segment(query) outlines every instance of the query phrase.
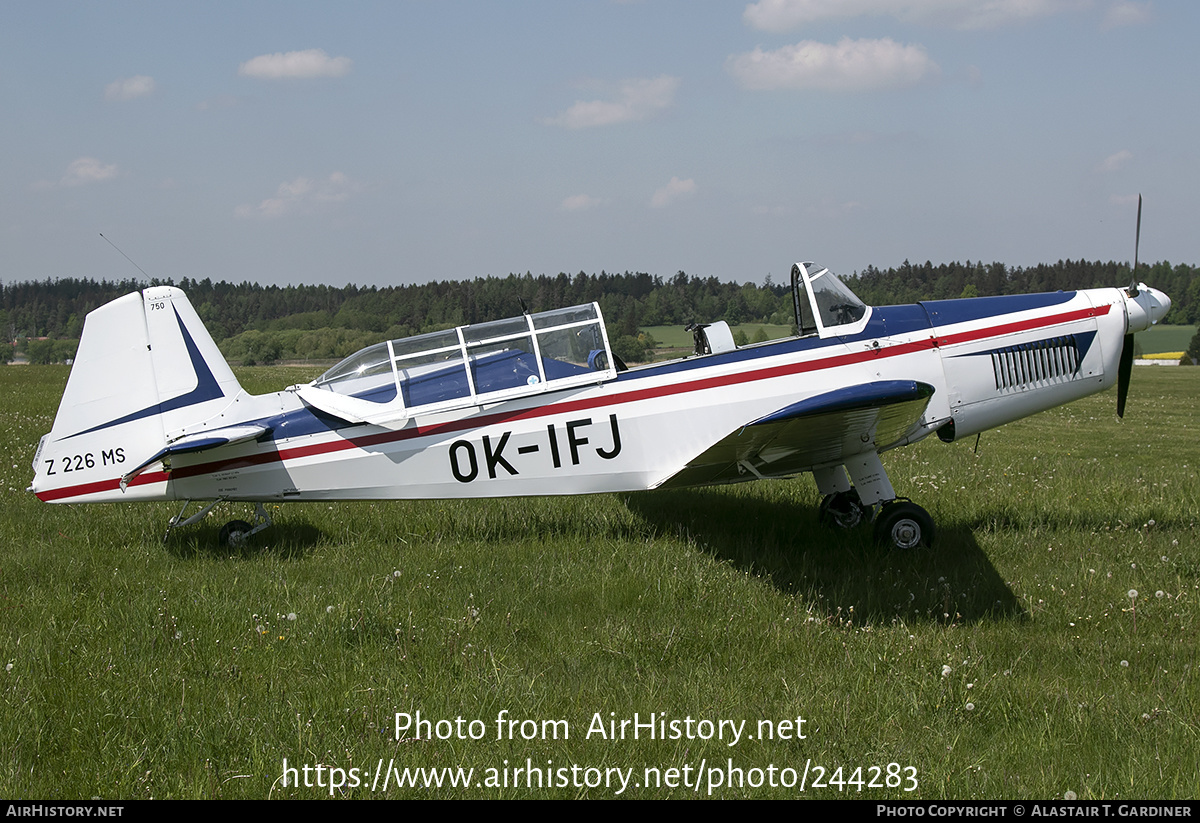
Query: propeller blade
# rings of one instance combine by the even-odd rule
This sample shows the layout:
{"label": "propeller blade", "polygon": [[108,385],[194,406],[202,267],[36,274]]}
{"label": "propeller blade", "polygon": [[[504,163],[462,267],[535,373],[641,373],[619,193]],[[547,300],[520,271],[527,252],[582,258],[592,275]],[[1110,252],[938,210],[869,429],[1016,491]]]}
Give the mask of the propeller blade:
{"label": "propeller blade", "polygon": [[1117,413],[1119,417],[1123,417],[1131,377],[1134,355],[1134,334],[1125,335],[1118,371],[1118,386]]}
{"label": "propeller blade", "polygon": [[1138,254],[1140,243],[1140,228],[1142,208],[1142,197],[1139,193],[1135,241],[1135,254],[1129,290],[1130,296],[1135,297],[1138,295],[1138,282],[1137,278],[1138,258]]}

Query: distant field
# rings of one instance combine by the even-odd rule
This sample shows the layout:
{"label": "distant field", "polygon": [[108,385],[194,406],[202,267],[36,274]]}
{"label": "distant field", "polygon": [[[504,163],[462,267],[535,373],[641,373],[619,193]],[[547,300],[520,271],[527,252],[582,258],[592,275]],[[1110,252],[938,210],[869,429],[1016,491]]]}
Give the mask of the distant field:
{"label": "distant field", "polygon": [[1135,338],[1143,353],[1149,354],[1159,352],[1186,351],[1197,330],[1196,326],[1168,325],[1158,325],[1137,334]]}
{"label": "distant field", "polygon": [[[650,333],[662,348],[691,348],[693,344],[692,332],[686,331],[684,325],[646,326],[642,330]],[[791,327],[782,325],[745,323],[730,328],[735,335],[739,330],[744,331],[748,339],[753,340],[760,328],[766,331],[767,339],[778,339],[788,336],[791,332]]]}
{"label": "distant field", "polygon": [[[25,491],[38,438],[49,427],[67,375],[66,367],[0,368],[0,794],[8,798],[1059,798],[1070,791],[1081,800],[1196,798],[1200,770],[1199,368],[1136,368],[1124,422],[1116,418],[1113,391],[948,446],[932,439],[883,457],[898,491],[929,509],[940,528],[935,549],[908,553],[881,551],[866,531],[838,532],[817,527],[818,494],[810,478],[710,489],[549,499],[272,506],[277,525],[233,552],[215,545],[218,526],[250,507],[228,506],[210,520],[161,541],[175,504],[46,506]],[[239,369],[241,380],[256,391],[282,387],[319,371],[281,368]],[[404,769],[438,789],[395,786]],[[328,788],[331,767],[347,784]]]}

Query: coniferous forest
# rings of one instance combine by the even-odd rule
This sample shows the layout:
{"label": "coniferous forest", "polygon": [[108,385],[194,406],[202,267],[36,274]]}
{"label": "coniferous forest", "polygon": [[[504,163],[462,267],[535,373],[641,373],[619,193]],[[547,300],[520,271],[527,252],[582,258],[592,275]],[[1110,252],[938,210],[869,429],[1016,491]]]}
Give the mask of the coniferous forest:
{"label": "coniferous forest", "polygon": [[[372,342],[520,314],[523,304],[534,311],[598,301],[618,353],[648,344],[642,327],[725,320],[734,326],[744,323],[792,324],[790,282],[743,284],[693,276],[681,271],[668,278],[645,273],[520,275],[386,287],[299,285],[285,287],[203,280],[104,281],[70,278],[0,284],[0,360],[10,360],[14,350],[24,352],[31,362],[54,362],[72,357],[87,312],[114,298],[149,285],[174,284],[183,289],[226,356],[234,363],[269,363],[284,359],[329,360],[341,358]],[[887,269],[869,268],[842,278],[867,304],[882,305],[940,299],[1124,285],[1130,278],[1128,263],[1070,260],[1015,269],[1000,263],[905,264]],[[1167,293],[1174,302],[1166,324],[1200,324],[1200,268],[1163,262],[1140,268],[1138,279]]]}

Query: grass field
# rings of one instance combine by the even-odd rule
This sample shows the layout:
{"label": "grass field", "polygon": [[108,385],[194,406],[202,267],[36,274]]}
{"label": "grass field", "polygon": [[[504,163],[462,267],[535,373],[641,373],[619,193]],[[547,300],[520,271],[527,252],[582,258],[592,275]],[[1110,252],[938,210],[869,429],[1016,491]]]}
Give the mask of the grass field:
{"label": "grass field", "polygon": [[1180,325],[1158,325],[1139,333],[1135,338],[1144,353],[1186,351],[1193,337],[1197,331],[1197,327]]}
{"label": "grass field", "polygon": [[[49,429],[67,369],[33,366],[1,368],[0,666],[0,795],[7,798],[588,797],[1059,798],[1195,798],[1200,790],[1200,716],[1197,402],[1200,368],[1136,369],[1125,421],[1116,420],[1112,391],[983,435],[979,446],[926,441],[883,457],[898,490],[928,508],[940,527],[936,549],[905,554],[876,549],[867,530],[839,534],[816,527],[818,496],[810,478],[716,489],[581,498],[282,506],[274,526],[238,552],[216,547],[216,529],[242,507],[161,541],[173,504],[49,506],[25,492],[37,437]],[[380,765],[397,769],[475,769],[468,787],[423,788],[370,786]],[[248,389],[279,388],[303,376],[293,369],[239,371]],[[635,716],[663,721],[666,738],[599,735]],[[395,733],[419,714],[435,725]],[[332,777],[363,784],[329,790]]]}

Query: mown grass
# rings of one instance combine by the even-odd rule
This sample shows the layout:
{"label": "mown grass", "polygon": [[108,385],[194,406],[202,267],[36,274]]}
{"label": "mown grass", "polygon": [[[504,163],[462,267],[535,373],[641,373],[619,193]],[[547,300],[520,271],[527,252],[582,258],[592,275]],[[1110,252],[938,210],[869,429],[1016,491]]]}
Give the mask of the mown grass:
{"label": "mown grass", "polygon": [[[283,787],[282,764],[376,769],[378,762],[428,768],[525,766],[624,768],[706,766],[828,768],[898,764],[917,768],[918,789],[807,788],[809,797],[1052,798],[1073,790],[1081,799],[1196,797],[1200,692],[1196,671],[1200,562],[1196,554],[1198,369],[1138,368],[1125,421],[1117,421],[1111,392],[984,434],[979,444],[926,442],[884,456],[896,488],[928,508],[940,528],[936,549],[901,555],[876,549],[867,530],[840,534],[816,527],[817,492],[809,479],[724,488],[579,498],[284,506],[274,511],[277,525],[237,552],[215,546],[217,529],[237,508],[161,542],[173,504],[48,506],[25,492],[37,437],[48,430],[66,375],[65,367],[0,368],[6,402],[0,410],[0,535],[0,795],[11,798],[324,797],[328,789]],[[631,719],[634,713],[748,722],[805,718],[803,740],[606,740],[586,733],[593,717]],[[611,797],[609,788],[528,788],[337,790],[335,797]],[[395,714],[419,712],[427,719],[483,720],[485,740],[396,740]],[[496,740],[495,718],[502,709],[513,719],[568,720],[570,738]],[[305,378],[301,370],[251,369],[239,373],[247,387],[262,390]],[[719,797],[794,797],[797,789],[741,786],[713,791]],[[692,788],[628,788],[625,797],[694,797]]]}

